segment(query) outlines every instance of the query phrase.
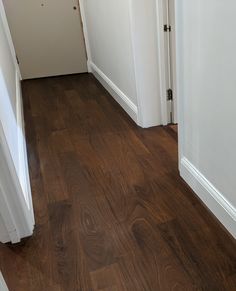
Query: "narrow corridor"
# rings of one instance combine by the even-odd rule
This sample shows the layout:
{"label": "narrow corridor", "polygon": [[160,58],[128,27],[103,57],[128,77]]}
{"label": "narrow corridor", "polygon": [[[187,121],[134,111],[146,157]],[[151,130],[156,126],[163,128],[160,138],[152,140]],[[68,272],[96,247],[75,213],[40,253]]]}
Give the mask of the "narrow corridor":
{"label": "narrow corridor", "polygon": [[13,291],[89,291],[118,291],[215,290],[235,290],[236,282],[236,263],[235,242],[202,204],[178,175],[177,138],[176,132],[170,128],[158,127],[145,130],[137,127],[96,80],[91,74],[76,75],[23,81],[23,94],[27,142],[36,224],[34,236],[23,241],[21,245],[0,245],[0,267],[9,283],[9,289]]}

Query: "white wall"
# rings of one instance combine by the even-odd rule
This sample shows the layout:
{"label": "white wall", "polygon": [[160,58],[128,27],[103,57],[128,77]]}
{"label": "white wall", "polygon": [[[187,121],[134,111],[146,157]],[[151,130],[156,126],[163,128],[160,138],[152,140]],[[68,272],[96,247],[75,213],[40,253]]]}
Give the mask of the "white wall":
{"label": "white wall", "polygon": [[180,112],[179,117],[180,121],[181,155],[181,174],[213,212],[235,237],[236,235],[236,151],[236,123],[235,119],[236,97],[236,39],[232,34],[230,29],[236,26],[235,14],[236,4],[235,0],[228,0],[227,4],[221,0],[180,0],[176,1],[177,11],[178,67],[178,93]]}
{"label": "white wall", "polygon": [[124,94],[129,97],[132,102],[137,106],[137,101],[135,81],[133,55],[132,48],[130,24],[129,9],[127,4],[128,0],[102,0],[98,1],[94,0],[88,0],[83,3],[85,3],[85,7],[88,31],[92,61]]}
{"label": "white wall", "polygon": [[[19,236],[32,232],[33,218],[33,212],[29,179],[25,141],[23,116],[22,111],[22,106],[19,69],[15,58],[15,54],[3,5],[1,0],[0,1],[0,86],[0,159],[1,163],[0,168],[0,199],[1,203],[0,208],[0,223],[2,227],[5,222],[5,227],[9,226],[6,216],[6,207],[2,204],[6,203],[9,207],[8,212],[13,219],[15,215],[16,224],[22,222],[20,218],[22,209],[24,219],[28,217],[31,230],[26,226],[22,226],[22,233],[18,232]],[[10,232],[16,228],[13,222]],[[17,211],[13,210],[14,205],[19,208]],[[1,227],[2,232],[5,229]]]}
{"label": "white wall", "polygon": [[85,14],[88,36],[90,50],[89,55],[91,68],[95,75],[133,119],[140,125],[146,127],[161,124],[158,67],[157,29],[156,10],[156,0],[102,0],[98,1],[94,0],[81,1],[85,9]]}

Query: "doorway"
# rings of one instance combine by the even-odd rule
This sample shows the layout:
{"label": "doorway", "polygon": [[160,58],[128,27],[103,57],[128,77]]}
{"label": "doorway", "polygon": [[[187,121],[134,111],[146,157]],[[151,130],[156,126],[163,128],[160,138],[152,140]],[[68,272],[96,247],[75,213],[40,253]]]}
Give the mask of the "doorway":
{"label": "doorway", "polygon": [[24,0],[20,1],[8,0],[4,3],[13,40],[15,47],[18,60],[23,79],[36,78],[87,72],[87,61],[83,30],[79,4],[78,0],[68,0],[34,1]]}
{"label": "doorway", "polygon": [[176,85],[176,41],[175,18],[175,0],[157,0],[158,25],[158,29],[160,48],[160,73],[161,83],[162,115],[162,121],[163,125],[172,124],[177,124],[178,122],[177,102]]}

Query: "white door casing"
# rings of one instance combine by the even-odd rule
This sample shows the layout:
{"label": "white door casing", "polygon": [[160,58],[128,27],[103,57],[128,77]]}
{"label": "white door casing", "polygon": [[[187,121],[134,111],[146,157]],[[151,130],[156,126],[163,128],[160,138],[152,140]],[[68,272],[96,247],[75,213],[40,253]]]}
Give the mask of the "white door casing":
{"label": "white door casing", "polygon": [[0,291],[9,291],[9,290],[3,277],[1,271],[0,273]]}
{"label": "white door casing", "polygon": [[[20,75],[19,68],[16,62],[15,53],[2,1],[0,0],[1,32],[1,54],[6,62],[1,62],[0,79],[1,115],[0,116],[0,232],[0,241],[4,243],[8,242],[17,243],[24,237],[29,236],[33,233],[34,223],[35,225],[34,217],[27,159],[24,128],[23,110],[22,106],[20,82]],[[10,93],[14,100],[16,110],[13,110],[10,100]],[[8,88],[12,88],[9,92]]]}
{"label": "white door casing", "polygon": [[171,27],[170,40],[170,49],[171,69],[171,74],[173,98],[172,103],[172,122],[176,124],[178,123],[178,110],[177,101],[176,76],[176,32],[175,13],[175,4],[176,6],[175,0],[169,0],[169,22]]}
{"label": "white door casing", "polygon": [[[178,113],[177,106],[176,78],[176,39],[175,16],[175,0],[156,0],[157,12],[157,26],[158,48],[159,67],[160,85],[161,110],[162,120],[162,125],[166,125],[171,122],[176,123],[178,122],[177,113]],[[172,88],[172,101],[167,101],[167,90]],[[171,28],[171,31],[164,32],[164,24]]]}
{"label": "white door casing", "polygon": [[[28,197],[24,193],[17,174],[7,143],[1,123],[0,124],[0,212],[2,220],[6,229],[8,233],[8,237],[10,242],[15,243],[20,242],[21,238],[26,237],[32,235],[34,227],[34,219],[32,203],[31,198],[31,192],[27,193]],[[8,242],[6,241],[2,241],[3,243]]]}

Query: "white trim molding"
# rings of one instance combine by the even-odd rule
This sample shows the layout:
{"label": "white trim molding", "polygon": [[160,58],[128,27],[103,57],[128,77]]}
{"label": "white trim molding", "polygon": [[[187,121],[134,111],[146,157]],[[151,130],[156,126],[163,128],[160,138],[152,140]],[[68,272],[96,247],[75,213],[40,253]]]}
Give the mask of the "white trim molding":
{"label": "white trim molding", "polygon": [[5,223],[2,217],[1,212],[0,215],[0,242],[2,243],[6,243],[10,241],[11,240],[7,229],[5,225]]}
{"label": "white trim molding", "polygon": [[84,37],[86,50],[87,56],[87,64],[88,72],[91,72],[91,66],[90,68],[91,58],[91,53],[89,40],[87,24],[86,18],[85,5],[84,0],[78,0],[79,5],[80,9],[80,12],[82,23]]}
{"label": "white trim molding", "polygon": [[163,29],[164,25],[163,14],[163,0],[156,0],[156,6],[157,14],[156,12],[157,18],[157,31],[158,49],[159,67],[158,65],[160,84],[160,92],[161,112],[161,121],[164,126],[168,124],[167,108],[166,89],[167,91],[166,84],[166,77],[165,73],[166,69],[165,58],[165,34]]}
{"label": "white trim molding", "polygon": [[3,277],[2,273],[0,271],[0,290],[3,291],[9,291],[9,290]]}
{"label": "white trim molding", "polygon": [[129,99],[127,95],[126,95],[109,79],[95,64],[91,62],[90,66],[94,75],[98,80],[106,89],[112,96],[128,114],[137,124],[138,122],[138,109],[136,105]]}
{"label": "white trim molding", "polygon": [[[15,70],[15,85],[12,81],[12,87],[15,86],[16,110],[16,116],[11,116],[11,125],[10,129],[0,120],[0,221],[0,226],[1,232],[0,241],[4,243],[7,242],[17,243],[24,237],[32,235],[35,223],[34,218],[28,167],[24,128],[24,122],[21,92],[21,88],[20,79],[21,81],[20,71],[17,62],[14,48],[2,0],[0,0],[0,15],[3,22],[3,26],[4,30],[12,57],[13,67]],[[6,135],[12,128],[14,128],[14,135],[16,135],[14,142],[14,155],[11,146],[10,148],[9,140]],[[4,90],[4,98],[8,98],[6,90]],[[7,112],[9,116],[11,112],[8,106]],[[3,81],[3,88],[6,85]]]}
{"label": "white trim molding", "polygon": [[24,196],[23,190],[18,177],[16,171],[5,137],[4,132],[0,123],[0,186],[0,213],[4,224],[9,236],[9,240],[13,243],[18,243],[22,238],[30,236],[33,234],[34,225],[35,223],[33,213],[33,209],[27,205]]}
{"label": "white trim molding", "polygon": [[27,206],[30,210],[31,217],[30,219],[35,223],[34,219],[33,206],[31,188],[29,176],[29,172],[28,161],[26,146],[25,133],[24,112],[23,111],[22,96],[21,85],[18,73],[16,70],[16,111],[18,130],[18,149],[19,169],[19,173],[20,177],[19,178],[23,193],[24,193],[25,198],[27,205]]}
{"label": "white trim molding", "polygon": [[236,239],[236,210],[234,206],[225,198],[223,194],[218,191],[210,181],[190,162],[187,158],[183,157],[180,164],[180,173],[183,178],[195,192],[198,196],[211,211],[217,218],[233,236]]}

